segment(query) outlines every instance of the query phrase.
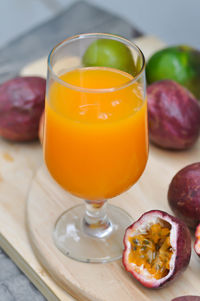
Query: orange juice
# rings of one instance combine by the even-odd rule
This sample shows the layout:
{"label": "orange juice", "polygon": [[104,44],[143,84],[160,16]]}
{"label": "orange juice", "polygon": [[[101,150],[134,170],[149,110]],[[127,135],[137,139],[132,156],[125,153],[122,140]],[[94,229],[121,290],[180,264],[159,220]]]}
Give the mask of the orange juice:
{"label": "orange juice", "polygon": [[45,140],[44,141],[44,155],[47,167],[54,179],[65,189],[75,195],[88,200],[102,200],[116,196],[126,190],[136,182],[142,173],[146,164],[148,153],[147,130],[147,105],[142,93],[139,83],[135,82],[131,84],[127,84],[133,77],[127,73],[114,69],[101,67],[73,69],[60,77],[60,81],[55,82],[50,86],[46,102]]}

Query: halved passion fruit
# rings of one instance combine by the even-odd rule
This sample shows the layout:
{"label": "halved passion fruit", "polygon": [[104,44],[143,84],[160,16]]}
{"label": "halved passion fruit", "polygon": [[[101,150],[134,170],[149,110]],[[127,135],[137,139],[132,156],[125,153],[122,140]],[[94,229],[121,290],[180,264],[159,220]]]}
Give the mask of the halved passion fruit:
{"label": "halved passion fruit", "polygon": [[196,237],[194,245],[194,249],[197,255],[200,257],[200,224],[199,224],[196,229],[195,234],[195,239]]}
{"label": "halved passion fruit", "polygon": [[189,263],[191,254],[191,238],[189,229],[182,221],[172,216],[165,212],[158,210],[153,210],[143,214],[137,221],[127,228],[124,238],[123,264],[126,270],[132,274],[140,283],[147,287],[153,288],[157,288],[162,286],[171,280],[187,267]]}

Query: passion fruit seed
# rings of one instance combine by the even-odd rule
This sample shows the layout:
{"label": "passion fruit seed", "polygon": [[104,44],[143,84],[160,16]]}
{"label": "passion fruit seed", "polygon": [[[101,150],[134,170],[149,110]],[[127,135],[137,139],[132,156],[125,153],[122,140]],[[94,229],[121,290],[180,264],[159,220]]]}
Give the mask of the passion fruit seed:
{"label": "passion fruit seed", "polygon": [[130,242],[132,246],[132,250],[129,256],[129,261],[134,263],[138,266],[143,265],[148,271],[150,273],[157,279],[161,278],[168,274],[169,270],[169,263],[173,252],[171,247],[170,240],[170,226],[168,223],[168,227],[163,226],[157,223],[153,225],[144,233],[130,238]]}
{"label": "passion fruit seed", "polygon": [[147,287],[157,288],[162,286],[173,279],[186,268],[189,263],[191,254],[191,239],[190,232],[186,225],[180,220],[172,216],[165,212],[158,210],[153,210],[143,214],[143,215],[126,230],[124,238],[124,248],[122,261],[125,268],[130,273],[142,284]]}

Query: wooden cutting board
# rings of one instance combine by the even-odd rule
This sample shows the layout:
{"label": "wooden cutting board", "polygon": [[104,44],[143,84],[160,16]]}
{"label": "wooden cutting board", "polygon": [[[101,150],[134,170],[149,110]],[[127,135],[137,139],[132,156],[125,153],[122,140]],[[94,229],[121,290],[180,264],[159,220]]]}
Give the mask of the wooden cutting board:
{"label": "wooden cutting board", "polygon": [[[186,294],[200,295],[199,279],[200,263],[193,252],[190,264],[185,273],[169,286],[158,291],[145,289],[127,274],[119,261],[107,264],[85,264],[76,262],[64,256],[57,250],[52,248],[48,249],[49,238],[46,239],[48,252],[46,256],[46,263],[40,252],[37,256],[47,268],[59,285],[55,282],[35,257],[28,238],[26,227],[26,200],[29,200],[28,212],[31,225],[31,242],[37,252],[36,244],[41,244],[41,238],[44,233],[41,228],[47,215],[41,215],[45,187],[51,187],[51,191],[57,195],[59,200],[55,215],[63,208],[62,199],[62,191],[51,185],[42,168],[42,150],[39,143],[20,144],[10,143],[0,139],[0,227],[1,231],[0,240],[0,245],[19,266],[49,300],[60,300],[64,301],[75,300],[70,294],[74,295],[79,300],[104,301],[117,300],[121,301],[138,300],[170,300],[174,297]],[[166,196],[169,183],[173,175],[181,168],[188,164],[199,161],[200,147],[200,138],[198,142],[191,150],[180,152],[170,152],[151,146],[149,159],[147,167],[139,182],[126,193],[112,200],[113,203],[124,208],[130,212],[134,219],[139,217],[142,212],[152,209],[163,209],[170,213]],[[146,57],[165,44],[155,38],[147,37],[137,40],[138,45],[142,48]],[[42,59],[28,66],[22,71],[22,75],[46,75],[46,59]],[[35,192],[39,193],[41,203],[32,202]],[[34,217],[36,211],[41,220]],[[49,229],[48,218],[46,228]],[[35,209],[32,216],[30,211]],[[39,211],[38,204],[42,204]]]}

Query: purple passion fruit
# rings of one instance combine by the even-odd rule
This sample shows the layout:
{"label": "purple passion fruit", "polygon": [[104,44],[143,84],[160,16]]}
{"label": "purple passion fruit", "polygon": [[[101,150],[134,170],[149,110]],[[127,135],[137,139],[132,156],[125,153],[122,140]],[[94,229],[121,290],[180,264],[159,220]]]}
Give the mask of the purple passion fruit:
{"label": "purple passion fruit", "polygon": [[45,97],[46,80],[40,77],[17,77],[4,83],[0,87],[0,136],[12,141],[30,141],[38,138],[38,130],[40,117],[44,109]]}
{"label": "purple passion fruit", "polygon": [[147,88],[148,108],[149,130],[150,140],[157,145],[163,148],[180,150],[189,148],[195,143],[198,138],[200,130],[200,105],[190,92],[180,85],[173,81],[169,80],[162,80],[164,81],[155,82]]}
{"label": "purple passion fruit", "polygon": [[200,296],[194,296],[188,295],[186,296],[181,296],[173,299],[170,301],[200,301]]}
{"label": "purple passion fruit", "polygon": [[169,205],[176,216],[183,220],[190,228],[194,229],[200,221],[200,161],[199,163],[195,163],[187,166],[179,171],[173,178],[169,186],[168,193],[168,199]]}
{"label": "purple passion fruit", "polygon": [[186,268],[189,263],[191,254],[191,241],[190,232],[186,225],[180,220],[160,210],[153,210],[143,214],[140,218],[129,227],[127,229],[124,238],[123,264],[126,270],[132,274],[138,281],[146,287],[153,288],[157,288],[161,287],[173,279]]}
{"label": "purple passion fruit", "polygon": [[195,234],[195,238],[194,249],[197,255],[200,257],[200,223],[196,228]]}

